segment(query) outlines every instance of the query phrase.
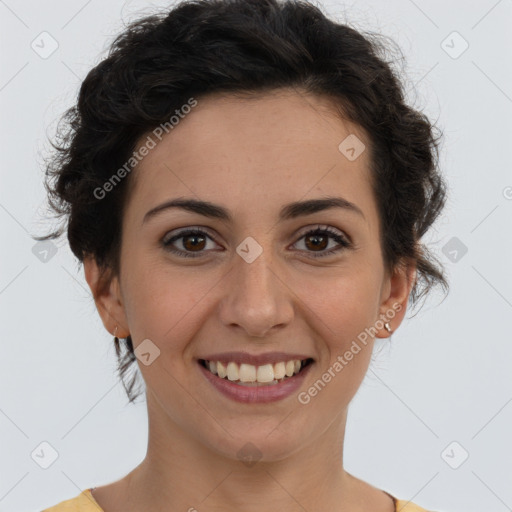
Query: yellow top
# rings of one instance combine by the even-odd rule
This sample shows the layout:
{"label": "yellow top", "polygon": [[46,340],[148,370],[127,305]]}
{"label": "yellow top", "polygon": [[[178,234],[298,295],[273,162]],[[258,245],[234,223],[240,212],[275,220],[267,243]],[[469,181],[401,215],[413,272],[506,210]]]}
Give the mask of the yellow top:
{"label": "yellow top", "polygon": [[[58,504],[44,510],[41,512],[104,512],[96,501],[91,493],[91,488],[89,488],[80,493],[79,495],[74,498],[63,501]],[[395,502],[395,511],[398,512],[429,512],[428,511],[413,503],[405,500],[399,500],[390,495]]]}

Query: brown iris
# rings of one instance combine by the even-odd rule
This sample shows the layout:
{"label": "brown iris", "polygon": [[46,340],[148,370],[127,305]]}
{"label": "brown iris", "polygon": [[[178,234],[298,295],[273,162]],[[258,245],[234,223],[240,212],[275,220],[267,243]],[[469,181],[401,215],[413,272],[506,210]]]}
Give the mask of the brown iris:
{"label": "brown iris", "polygon": [[[312,234],[305,237],[305,243],[308,248],[317,248],[324,249],[327,247],[328,243],[328,237],[326,236],[316,234]],[[313,244],[312,247],[309,247],[308,242],[308,240],[313,240]]]}

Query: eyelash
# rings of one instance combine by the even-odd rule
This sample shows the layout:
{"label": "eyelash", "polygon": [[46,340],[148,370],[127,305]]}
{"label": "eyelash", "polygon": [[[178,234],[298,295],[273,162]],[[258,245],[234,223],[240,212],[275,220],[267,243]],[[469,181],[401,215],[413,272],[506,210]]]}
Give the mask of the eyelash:
{"label": "eyelash", "polygon": [[[342,236],[337,232],[327,226],[323,227],[320,226],[303,234],[298,241],[310,235],[318,235],[327,234],[331,238],[340,244],[340,247],[316,254],[312,251],[305,251],[311,253],[312,257],[318,258],[327,257],[344,249],[352,247],[352,243],[346,238]],[[183,257],[190,257],[195,258],[200,256],[203,251],[199,251],[196,256],[192,253],[176,249],[170,245],[175,241],[193,235],[204,235],[211,240],[214,241],[208,234],[207,232],[197,228],[193,228],[182,231],[168,240],[162,239],[162,244],[165,250]]]}

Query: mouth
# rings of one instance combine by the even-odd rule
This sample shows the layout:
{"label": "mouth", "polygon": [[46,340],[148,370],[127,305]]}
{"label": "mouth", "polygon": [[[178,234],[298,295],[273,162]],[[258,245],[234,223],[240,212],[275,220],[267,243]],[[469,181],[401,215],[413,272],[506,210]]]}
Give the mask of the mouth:
{"label": "mouth", "polygon": [[209,372],[222,380],[229,381],[233,384],[244,387],[251,387],[274,386],[282,383],[297,376],[313,363],[313,358],[284,360],[276,363],[269,363],[257,366],[252,364],[240,363],[233,361],[217,361],[202,359],[198,360],[199,364]]}

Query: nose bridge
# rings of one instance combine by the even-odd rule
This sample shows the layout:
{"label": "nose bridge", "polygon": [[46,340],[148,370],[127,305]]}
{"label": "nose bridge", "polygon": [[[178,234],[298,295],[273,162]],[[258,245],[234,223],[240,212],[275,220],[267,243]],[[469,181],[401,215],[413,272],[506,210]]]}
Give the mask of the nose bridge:
{"label": "nose bridge", "polygon": [[237,263],[237,268],[235,272],[240,291],[244,290],[244,295],[253,300],[268,302],[273,298],[274,290],[272,290],[274,283],[271,277],[276,278],[270,267],[271,261],[270,250],[266,250],[253,261],[249,262],[241,258]]}
{"label": "nose bridge", "polygon": [[[292,308],[280,279],[275,275],[280,271],[274,266],[271,248],[266,248],[253,260],[245,257],[243,251],[235,256],[234,271],[230,273],[230,280],[226,292],[222,314],[223,320],[226,325],[237,325],[241,327],[252,336],[262,336],[275,326],[282,325],[290,321]],[[240,251],[248,247],[241,244]],[[253,246],[250,250],[255,250]]]}

